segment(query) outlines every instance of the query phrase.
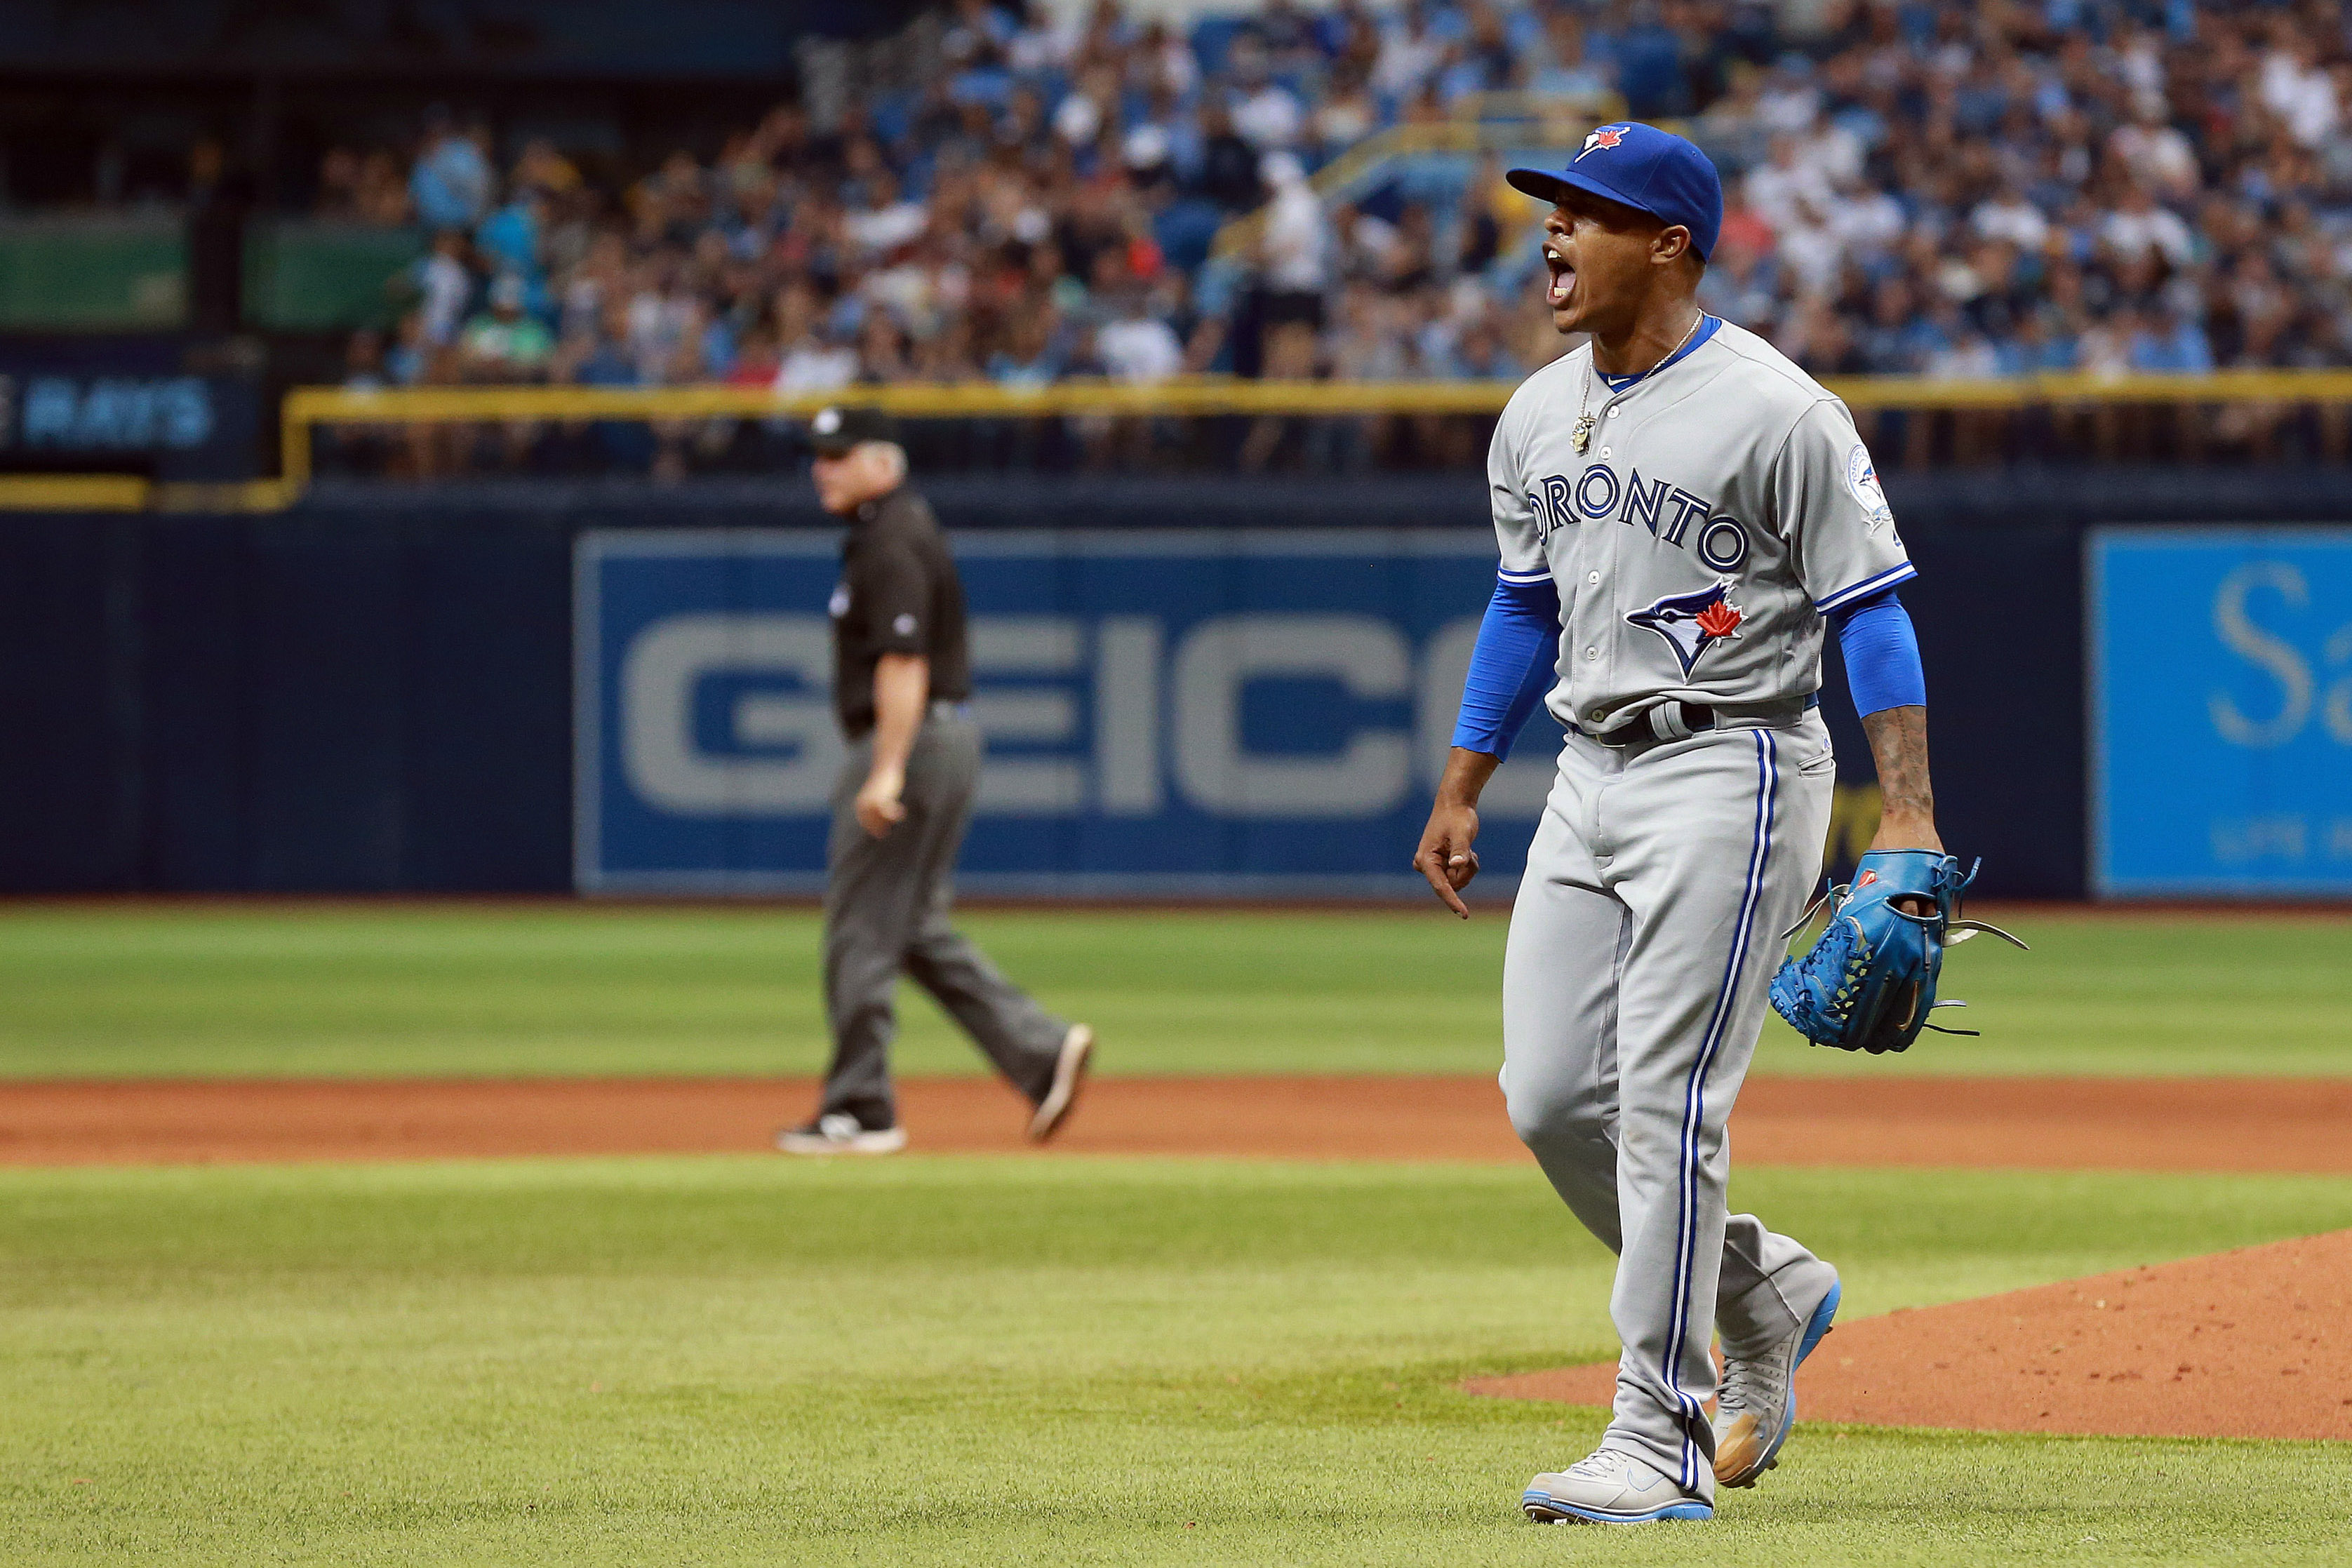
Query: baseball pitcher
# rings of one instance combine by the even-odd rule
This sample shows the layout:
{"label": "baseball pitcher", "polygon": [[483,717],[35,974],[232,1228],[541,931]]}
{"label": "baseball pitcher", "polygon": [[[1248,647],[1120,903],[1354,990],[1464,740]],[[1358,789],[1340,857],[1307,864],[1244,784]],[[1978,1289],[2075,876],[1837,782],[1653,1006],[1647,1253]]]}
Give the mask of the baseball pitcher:
{"label": "baseball pitcher", "polygon": [[[1612,1418],[1597,1453],[1528,1484],[1522,1505],[1535,1520],[1621,1523],[1711,1517],[1717,1487],[1748,1487],[1771,1467],[1794,1419],[1794,1370],[1829,1329],[1841,1298],[1836,1269],[1755,1217],[1727,1215],[1727,1121],[1753,1053],[1782,946],[1819,876],[1834,784],[1831,738],[1816,709],[1823,638],[1837,632],[1883,786],[1884,818],[1853,895],[1933,915],[1960,886],[1933,825],[1917,641],[1894,590],[1916,573],[1845,406],[1764,340],[1700,311],[1694,298],[1723,213],[1717,172],[1690,141],[1640,123],[1600,127],[1565,170],[1513,170],[1513,186],[1554,206],[1544,225],[1549,305],[1558,330],[1591,338],[1517,390],[1493,434],[1488,470],[1501,570],[1477,643],[1448,763],[1414,862],[1444,904],[1466,917],[1480,792],[1539,699],[1568,732],[1513,914],[1504,969],[1504,1090],[1514,1127],[1579,1219],[1620,1256],[1610,1308],[1622,1347]],[[1725,1358],[1720,1387],[1708,1346],[1719,1333]]]}

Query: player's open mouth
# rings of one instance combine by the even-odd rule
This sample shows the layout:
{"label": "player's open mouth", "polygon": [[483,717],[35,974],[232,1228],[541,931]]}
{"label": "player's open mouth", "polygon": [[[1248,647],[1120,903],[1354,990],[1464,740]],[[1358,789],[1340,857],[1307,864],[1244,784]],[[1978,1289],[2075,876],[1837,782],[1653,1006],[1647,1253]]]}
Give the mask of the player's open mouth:
{"label": "player's open mouth", "polygon": [[1543,254],[1549,272],[1548,304],[1556,309],[1565,304],[1573,286],[1574,275],[1572,267],[1559,255],[1547,246]]}

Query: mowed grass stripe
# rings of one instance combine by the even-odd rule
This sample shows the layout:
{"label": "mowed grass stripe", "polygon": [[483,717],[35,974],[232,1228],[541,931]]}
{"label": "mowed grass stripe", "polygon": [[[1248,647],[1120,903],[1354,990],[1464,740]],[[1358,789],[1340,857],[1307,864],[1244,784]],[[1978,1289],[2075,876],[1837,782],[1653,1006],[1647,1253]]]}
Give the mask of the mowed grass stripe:
{"label": "mowed grass stripe", "polygon": [[[1524,1525],[1514,1506],[1526,1475],[1580,1456],[1599,1431],[1597,1414],[1463,1396],[1459,1378],[1607,1354],[1607,1260],[1528,1169],[912,1158],[833,1166],[734,1159],[0,1173],[0,1533],[9,1563],[1410,1563],[1655,1562],[2319,1561],[2340,1542],[2342,1453],[2327,1446],[2131,1443],[1804,1431],[1764,1490],[1729,1499],[1711,1533],[1590,1537]],[[2306,1178],[1766,1171],[1740,1175],[1734,1197],[1839,1260],[1859,1315],[2352,1223],[2352,1186]]]}
{"label": "mowed grass stripe", "polygon": [[[0,1077],[809,1073],[826,1057],[817,985],[817,919],[807,910],[747,907],[614,908],[585,905],[260,905],[17,907],[0,912]],[[1498,980],[1506,916],[1493,911],[1463,924],[1432,909],[1364,912],[981,912],[964,922],[1005,967],[1058,1011],[1098,1025],[1107,1072],[1492,1072],[1499,1058]],[[2352,921],[2301,915],[2216,916],[2020,912],[2008,915],[2037,949],[2023,955],[1987,941],[1957,950],[1945,980],[1983,1040],[1933,1039],[1901,1059],[1861,1059],[1807,1047],[1772,1019],[1758,1061],[1760,1071],[2352,1075]],[[917,989],[908,987],[898,1062],[908,1072],[978,1072],[978,1056]]]}

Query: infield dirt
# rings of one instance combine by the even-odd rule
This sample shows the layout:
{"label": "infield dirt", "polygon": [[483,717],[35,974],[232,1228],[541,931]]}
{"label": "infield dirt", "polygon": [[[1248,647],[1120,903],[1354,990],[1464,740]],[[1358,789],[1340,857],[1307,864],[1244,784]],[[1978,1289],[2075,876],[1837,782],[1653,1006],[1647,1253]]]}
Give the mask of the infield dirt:
{"label": "infield dirt", "polygon": [[[811,1113],[816,1086],[805,1080],[595,1078],[500,1080],[238,1080],[26,1082],[0,1084],[0,1165],[130,1164],[743,1152],[765,1149],[775,1128]],[[2352,1173],[2352,1081],[2303,1079],[1871,1079],[1754,1077],[1746,1086],[1731,1124],[1735,1164]],[[1524,1160],[1489,1077],[1332,1076],[1097,1078],[1054,1150],[1086,1154],[1337,1159]],[[1022,1152],[1025,1107],[1002,1084],[971,1077],[904,1080],[900,1103],[914,1148],[939,1153]]]}

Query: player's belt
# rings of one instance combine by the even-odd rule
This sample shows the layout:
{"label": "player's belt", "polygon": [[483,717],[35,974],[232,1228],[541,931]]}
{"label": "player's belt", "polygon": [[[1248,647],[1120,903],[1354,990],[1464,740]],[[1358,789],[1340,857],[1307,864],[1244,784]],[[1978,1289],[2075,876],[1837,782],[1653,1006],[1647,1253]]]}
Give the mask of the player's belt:
{"label": "player's belt", "polygon": [[1726,728],[1773,727],[1793,722],[1819,704],[1817,695],[1797,701],[1719,707],[1674,699],[1655,706],[1624,724],[1602,732],[1584,731],[1592,738],[1613,747],[1652,746]]}

